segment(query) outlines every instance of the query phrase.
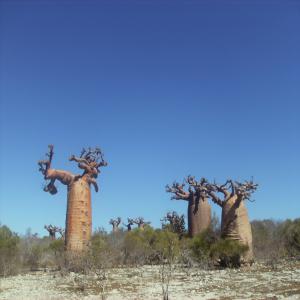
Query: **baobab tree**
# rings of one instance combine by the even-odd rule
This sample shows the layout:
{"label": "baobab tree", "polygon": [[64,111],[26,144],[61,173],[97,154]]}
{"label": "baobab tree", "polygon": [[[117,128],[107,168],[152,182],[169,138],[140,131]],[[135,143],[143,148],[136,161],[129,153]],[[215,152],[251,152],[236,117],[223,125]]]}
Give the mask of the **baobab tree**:
{"label": "baobab tree", "polygon": [[109,224],[111,224],[113,226],[113,230],[111,231],[116,232],[120,229],[118,227],[121,222],[121,218],[119,217],[116,219],[110,219]]}
{"label": "baobab tree", "polygon": [[55,180],[60,182],[68,187],[67,213],[66,216],[66,229],[65,244],[67,250],[76,251],[81,251],[87,248],[91,235],[92,226],[91,201],[91,193],[90,186],[92,183],[97,193],[99,188],[97,184],[96,179],[100,172],[100,168],[107,165],[103,158],[103,155],[100,148],[91,149],[93,148],[83,149],[79,157],[73,155],[68,159],[71,161],[75,161],[83,172],[81,175],[76,175],[64,170],[52,169],[53,149],[53,145],[48,145],[49,151],[46,155],[47,158],[38,162],[39,168],[43,175],[45,180],[50,182],[44,187],[44,191],[48,192],[53,195],[57,193],[57,189],[55,185]]}
{"label": "baobab tree", "polygon": [[61,239],[65,239],[65,229],[64,229],[60,227],[58,227],[57,232],[60,234],[61,238]]}
{"label": "baobab tree", "polygon": [[133,224],[134,226],[134,220],[131,218],[127,218],[127,224],[123,223],[123,225],[127,227],[127,231],[131,231],[132,229]]}
{"label": "baobab tree", "polygon": [[58,227],[54,226],[50,224],[51,225],[44,225],[44,228],[48,231],[49,235],[49,237],[53,240],[55,240],[56,236],[56,232],[58,232]]}
{"label": "baobab tree", "polygon": [[227,180],[224,184],[220,185],[215,183],[211,184],[207,184],[207,192],[212,201],[222,208],[221,233],[222,237],[224,238],[238,241],[240,244],[248,246],[248,250],[242,258],[242,262],[248,263],[253,261],[252,233],[248,215],[247,209],[244,203],[245,200],[250,200],[251,194],[256,190],[258,185],[249,180],[242,183],[230,180]]}
{"label": "baobab tree", "polygon": [[189,184],[188,191],[184,190],[185,184],[180,184],[176,182],[173,183],[172,186],[166,185],[166,191],[174,194],[171,199],[179,200],[183,200],[188,202],[188,228],[189,236],[192,237],[202,232],[210,226],[211,220],[211,207],[208,201],[206,193],[202,190],[201,186],[207,184],[202,179],[198,182],[195,181],[194,177],[188,176],[185,181]]}
{"label": "baobab tree", "polygon": [[151,224],[151,222],[145,222],[144,218],[143,217],[139,217],[133,220],[133,222],[138,225],[138,228],[142,230],[146,227],[144,226],[147,225]]}
{"label": "baobab tree", "polygon": [[165,217],[161,220],[163,229],[168,228],[173,232],[174,232],[180,235],[181,236],[184,234],[185,230],[185,222],[184,215],[178,215],[177,212],[173,211],[174,212],[168,212]]}

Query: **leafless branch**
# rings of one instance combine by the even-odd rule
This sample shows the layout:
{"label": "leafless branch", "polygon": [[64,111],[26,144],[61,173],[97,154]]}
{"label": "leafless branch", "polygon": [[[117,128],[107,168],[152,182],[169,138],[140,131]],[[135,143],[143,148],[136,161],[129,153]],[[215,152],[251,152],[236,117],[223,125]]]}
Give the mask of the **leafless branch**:
{"label": "leafless branch", "polygon": [[185,184],[180,184],[176,182],[175,182],[171,185],[173,186],[166,185],[166,192],[175,194],[171,197],[171,199],[180,200],[188,200],[190,196],[190,192],[186,192],[184,189]]}

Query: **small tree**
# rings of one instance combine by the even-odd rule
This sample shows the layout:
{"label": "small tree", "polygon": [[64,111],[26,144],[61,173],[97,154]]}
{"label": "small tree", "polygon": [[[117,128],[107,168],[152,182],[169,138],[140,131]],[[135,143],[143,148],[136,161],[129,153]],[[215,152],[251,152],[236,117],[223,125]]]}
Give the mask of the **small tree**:
{"label": "small tree", "polygon": [[138,225],[138,227],[140,230],[144,230],[144,229],[146,225],[150,225],[152,223],[150,222],[145,222],[144,218],[143,217],[139,217],[134,220],[133,221],[134,223]]}
{"label": "small tree", "polygon": [[113,226],[113,230],[112,230],[114,233],[118,231],[119,229],[118,227],[121,222],[121,218],[119,217],[116,219],[110,219],[109,224],[111,224]]}
{"label": "small tree", "polygon": [[172,277],[175,270],[175,264],[180,252],[180,248],[179,239],[177,234],[169,231],[162,230],[157,230],[156,233],[155,239],[153,243],[153,249],[155,250],[156,256],[159,260],[159,268],[161,284],[163,297],[163,300],[169,300],[169,287],[171,283]]}
{"label": "small tree", "polygon": [[127,227],[127,231],[131,231],[132,229],[133,224],[134,226],[134,220],[131,218],[127,218],[128,221],[127,224],[123,223],[123,225]]}
{"label": "small tree", "polygon": [[174,212],[168,212],[165,217],[161,220],[162,222],[162,228],[164,229],[168,229],[173,232],[178,234],[181,238],[182,237],[185,231],[185,221],[184,216],[183,214],[179,216],[177,213],[178,212],[172,211]]}
{"label": "small tree", "polygon": [[50,224],[51,225],[44,225],[44,228],[48,231],[49,235],[49,237],[51,240],[55,240],[56,238],[56,231],[57,233],[59,228]]}

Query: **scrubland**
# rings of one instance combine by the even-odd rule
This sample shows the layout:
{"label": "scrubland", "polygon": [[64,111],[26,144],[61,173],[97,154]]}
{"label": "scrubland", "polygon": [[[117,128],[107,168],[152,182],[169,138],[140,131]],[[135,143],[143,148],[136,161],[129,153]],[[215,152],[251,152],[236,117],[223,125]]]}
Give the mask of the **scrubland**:
{"label": "scrubland", "polygon": [[[81,255],[66,256],[63,239],[52,240],[47,237],[40,238],[29,231],[25,236],[18,236],[5,226],[0,226],[0,299],[131,299],[300,299],[300,219],[277,222],[269,220],[252,222],[253,242],[256,261],[251,265],[243,265],[240,259],[245,249],[233,243],[229,243],[220,238],[218,225],[192,239],[174,232],[170,228],[156,229],[148,227],[143,230],[122,231],[112,234],[99,229],[94,232],[89,251]],[[220,257],[225,257],[226,265],[221,264]]]}

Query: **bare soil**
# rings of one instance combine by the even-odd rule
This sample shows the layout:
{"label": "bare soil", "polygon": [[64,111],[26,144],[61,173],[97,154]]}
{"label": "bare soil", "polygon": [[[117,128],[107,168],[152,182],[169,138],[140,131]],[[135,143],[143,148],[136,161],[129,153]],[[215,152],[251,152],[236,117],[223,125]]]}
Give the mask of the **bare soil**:
{"label": "bare soil", "polygon": [[[106,279],[91,275],[80,275],[73,273],[64,275],[57,271],[39,271],[1,279],[0,284],[0,299],[18,300],[22,299],[31,300],[39,299],[43,300],[80,299],[91,300],[96,299],[119,300],[123,299],[138,300],[162,299],[161,266],[144,266],[137,268],[121,268],[108,270]],[[269,299],[300,299],[300,262],[291,261],[273,265],[259,264],[235,270],[230,269],[206,271],[194,268],[188,270],[176,265],[173,271],[169,287],[169,299],[220,299],[224,300],[235,299],[253,299],[258,300]]]}

